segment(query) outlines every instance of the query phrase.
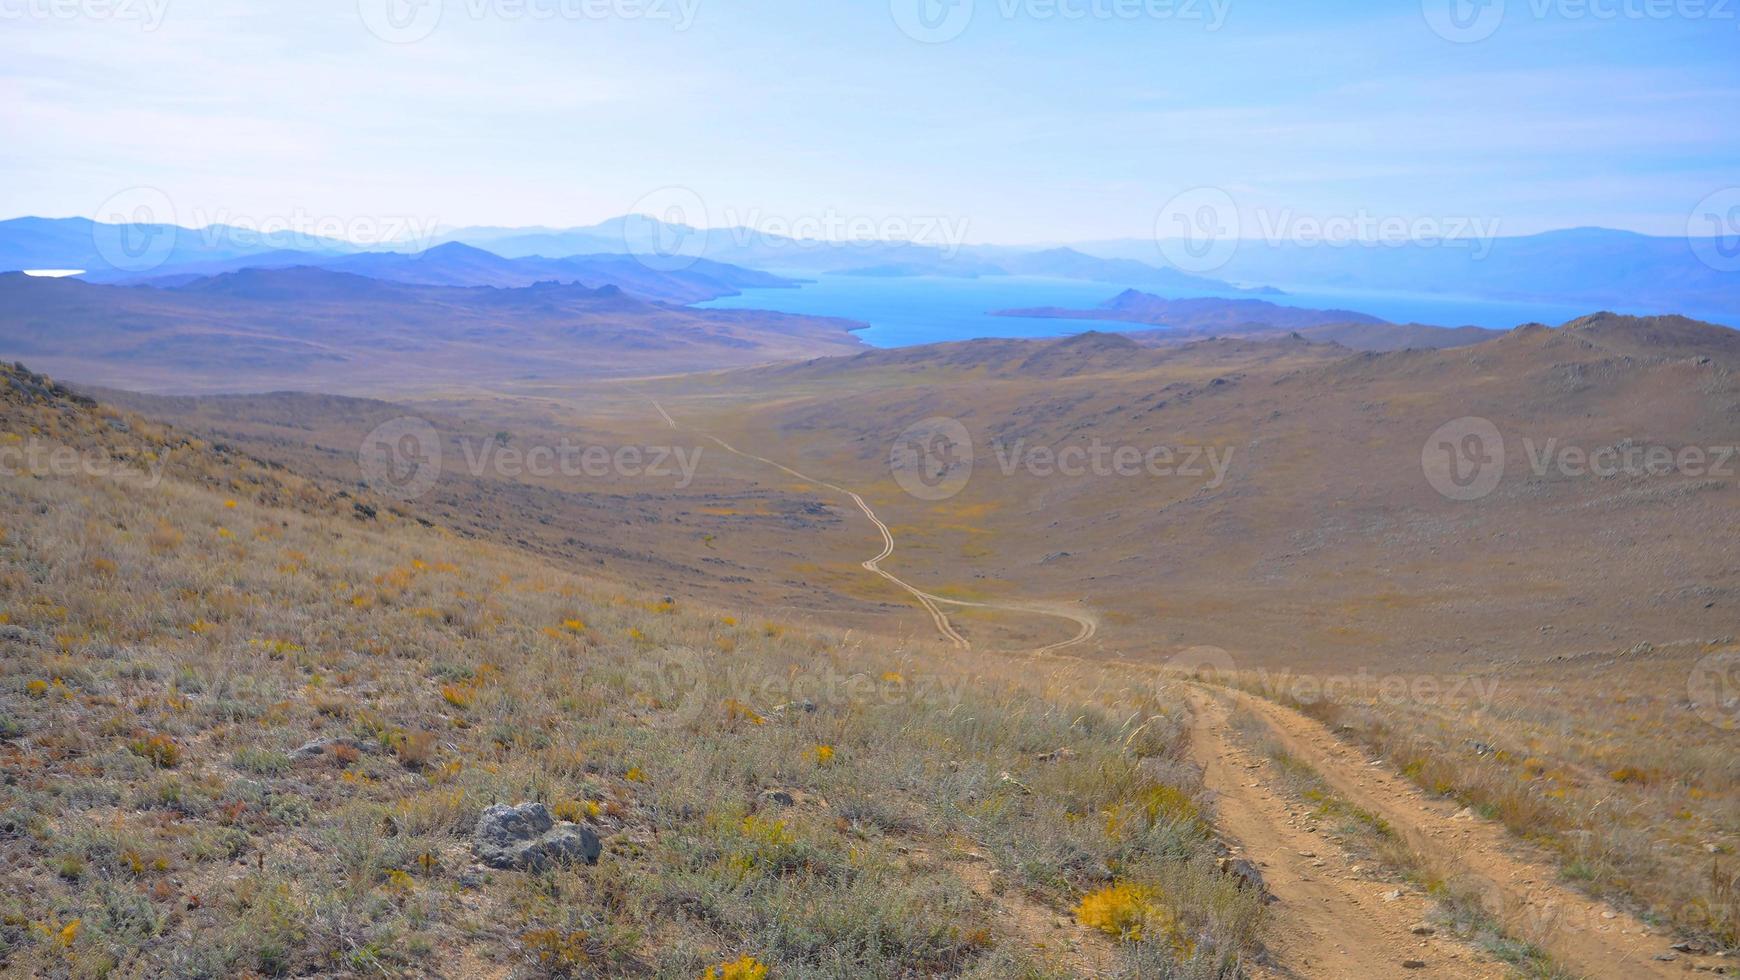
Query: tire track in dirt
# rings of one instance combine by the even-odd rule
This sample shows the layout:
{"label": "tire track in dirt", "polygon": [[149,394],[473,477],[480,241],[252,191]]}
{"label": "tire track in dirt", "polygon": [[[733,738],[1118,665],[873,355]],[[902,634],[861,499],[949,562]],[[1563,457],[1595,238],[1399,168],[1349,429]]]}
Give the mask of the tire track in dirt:
{"label": "tire track in dirt", "polygon": [[[1655,934],[1639,919],[1558,883],[1558,871],[1548,863],[1519,855],[1505,827],[1467,813],[1446,801],[1431,800],[1403,776],[1369,760],[1364,753],[1340,741],[1321,724],[1289,708],[1240,690],[1192,685],[1188,688],[1199,711],[1196,752],[1222,769],[1221,785],[1226,787],[1225,768],[1238,753],[1225,734],[1225,721],[1233,704],[1263,719],[1284,751],[1310,766],[1339,797],[1409,832],[1408,843],[1430,861],[1468,875],[1481,885],[1486,906],[1511,936],[1545,948],[1561,966],[1591,980],[1635,980],[1680,975],[1695,967],[1695,957],[1682,956],[1670,963],[1653,958],[1666,951],[1671,939]],[[1254,853],[1291,854],[1290,843],[1260,799],[1239,795],[1234,806],[1220,808],[1227,827]],[[1323,950],[1310,941],[1311,932],[1352,926],[1345,918],[1326,920],[1283,906],[1282,918],[1305,932],[1305,949]],[[1386,974],[1311,973],[1307,975],[1341,976]]]}
{"label": "tire track in dirt", "polygon": [[[1232,737],[1229,706],[1214,694],[1193,686],[1186,689],[1196,721],[1190,746],[1193,760],[1203,768],[1205,785],[1215,796],[1216,827],[1240,845],[1239,855],[1258,864],[1268,886],[1279,901],[1270,909],[1273,926],[1269,944],[1278,977],[1387,978],[1425,975],[1454,978],[1501,978],[1511,975],[1507,968],[1445,936],[1415,936],[1410,930],[1423,919],[1430,901],[1416,890],[1402,888],[1400,898],[1386,899],[1397,887],[1389,883],[1358,879],[1338,846],[1300,825],[1288,789],[1268,783],[1270,766]],[[1408,959],[1425,963],[1422,969],[1401,966]]]}

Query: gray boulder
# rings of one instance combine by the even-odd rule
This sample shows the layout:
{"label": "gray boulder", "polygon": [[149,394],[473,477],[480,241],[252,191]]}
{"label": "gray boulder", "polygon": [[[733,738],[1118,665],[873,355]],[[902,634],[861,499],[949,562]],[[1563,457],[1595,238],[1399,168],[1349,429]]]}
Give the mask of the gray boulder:
{"label": "gray boulder", "polygon": [[574,823],[555,821],[542,803],[529,802],[513,806],[498,804],[483,810],[475,829],[473,847],[480,860],[493,868],[519,870],[540,870],[557,865],[578,862],[595,865],[601,852],[601,840],[589,829]]}

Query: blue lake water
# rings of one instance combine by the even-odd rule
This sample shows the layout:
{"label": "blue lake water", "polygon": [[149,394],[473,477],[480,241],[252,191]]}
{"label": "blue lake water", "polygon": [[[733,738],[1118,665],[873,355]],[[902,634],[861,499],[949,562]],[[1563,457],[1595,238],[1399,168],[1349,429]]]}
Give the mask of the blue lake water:
{"label": "blue lake water", "polygon": [[[1125,330],[1139,328],[1119,321],[1069,320],[991,316],[992,310],[1044,306],[1091,308],[1123,290],[1118,284],[1035,277],[874,277],[805,273],[784,273],[794,278],[814,280],[796,289],[753,289],[696,305],[714,308],[754,308],[804,314],[842,317],[869,323],[859,335],[872,346],[891,347],[989,337],[1042,337],[1068,335],[1090,329]],[[1471,325],[1507,329],[1530,321],[1556,325],[1597,310],[1595,306],[1489,300],[1441,295],[1282,287],[1286,295],[1256,297],[1283,305],[1358,311],[1396,322],[1419,322],[1446,326]],[[1180,293],[1143,286],[1148,291],[1171,298],[1217,294],[1200,292]],[[1619,308],[1613,312],[1646,314],[1659,311]],[[1238,298],[1237,292],[1218,294]]]}

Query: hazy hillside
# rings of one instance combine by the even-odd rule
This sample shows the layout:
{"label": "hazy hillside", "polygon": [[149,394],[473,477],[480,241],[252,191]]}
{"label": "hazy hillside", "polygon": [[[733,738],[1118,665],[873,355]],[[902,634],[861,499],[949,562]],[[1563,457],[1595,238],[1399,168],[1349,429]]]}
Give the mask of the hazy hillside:
{"label": "hazy hillside", "polygon": [[223,260],[166,266],[135,280],[139,283],[169,287],[187,284],[198,278],[246,269],[309,266],[385,280],[423,285],[519,287],[551,282],[593,286],[614,285],[640,298],[682,305],[734,294],[742,288],[771,288],[797,285],[791,279],[702,259],[684,268],[666,271],[653,268],[634,256],[617,254],[578,255],[554,260],[536,256],[509,259],[464,244],[448,243],[421,253],[375,252],[338,256],[292,251],[280,251]]}
{"label": "hazy hillside", "polygon": [[262,232],[219,225],[194,230],[169,224],[102,224],[83,218],[55,219],[28,217],[0,221],[0,272],[28,269],[86,269],[93,281],[132,277],[167,265],[226,260],[287,250],[339,254],[357,251],[348,243],[291,232]]}
{"label": "hazy hillside", "polygon": [[16,274],[0,275],[0,353],[53,366],[60,374],[86,382],[148,389],[241,390],[296,388],[329,391],[426,386],[435,383],[579,378],[654,373],[751,364],[860,348],[844,321],[752,311],[698,311],[648,303],[612,287],[547,284],[511,289],[412,285],[305,267],[228,273],[169,288],[97,285],[75,280],[35,279]]}
{"label": "hazy hillside", "polygon": [[[944,523],[904,558],[941,585],[971,573],[1033,596],[1088,596],[1128,625],[1105,630],[1138,649],[1201,641],[1295,664],[1406,649],[1409,661],[1566,650],[1722,633],[1740,588],[1730,561],[1688,543],[1734,525],[1740,481],[1727,474],[1632,467],[1601,477],[1573,465],[1596,451],[1655,446],[1675,458],[1690,447],[1712,466],[1735,441],[1737,332],[1680,318],[1643,319],[1597,315],[1560,328],[1528,327],[1455,349],[1357,353],[1300,338],[1207,341],[1144,350],[1103,334],[1057,341],[991,341],[865,354],[745,373],[740,386],[749,413],[732,424],[746,442],[785,445],[787,462],[870,489],[898,521]],[[928,415],[959,419],[976,442],[973,480],[954,498],[930,508],[892,486],[886,453],[904,427]],[[1004,468],[1016,444],[1054,451],[1069,446],[1193,447],[1231,461],[1217,483],[1205,462],[1198,477],[1075,478]],[[1491,421],[1502,437],[1503,481],[1479,501],[1453,501],[1434,489],[1422,467],[1434,430],[1470,415]],[[1603,542],[1624,542],[1626,561],[1605,561]],[[1594,539],[1576,531],[1592,519],[1608,530]],[[1222,615],[1229,602],[1253,604],[1236,620]],[[1044,560],[1060,550],[1094,560]]]}

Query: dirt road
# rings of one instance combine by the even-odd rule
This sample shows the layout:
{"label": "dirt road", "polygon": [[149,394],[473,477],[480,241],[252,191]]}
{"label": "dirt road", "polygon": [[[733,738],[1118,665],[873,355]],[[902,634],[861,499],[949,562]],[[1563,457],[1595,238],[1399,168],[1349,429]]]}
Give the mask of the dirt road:
{"label": "dirt road", "polygon": [[[714,435],[699,434],[732,454],[770,466],[807,483],[822,487],[848,497],[880,533],[883,549],[871,558],[861,562],[861,566],[911,595],[931,618],[938,632],[958,649],[971,649],[971,643],[958,632],[940,606],[947,605],[1053,617],[1068,620],[1077,627],[1077,633],[1070,638],[1040,647],[1030,652],[1036,655],[1048,654],[1084,643],[1097,633],[1097,619],[1087,613],[1058,604],[1034,603],[981,602],[949,598],[922,590],[881,567],[881,563],[891,557],[895,549],[895,539],[887,524],[880,519],[860,494],[845,487],[812,477],[782,463],[738,448]],[[653,405],[663,420],[674,430],[681,427],[656,399]]]}
{"label": "dirt road", "polygon": [[1488,905],[1512,936],[1542,946],[1564,967],[1591,980],[1623,980],[1680,975],[1693,966],[1686,955],[1668,963],[1654,958],[1667,952],[1672,939],[1652,933],[1641,921],[1557,883],[1558,872],[1548,864],[1518,854],[1503,827],[1423,795],[1412,783],[1335,738],[1317,722],[1283,706],[1240,691],[1188,685],[1197,718],[1192,750],[1219,802],[1219,824],[1241,844],[1248,859],[1267,862],[1263,870],[1281,901],[1276,907],[1279,957],[1295,974],[1312,977],[1375,977],[1423,975],[1400,967],[1402,958],[1422,960],[1431,976],[1505,976],[1502,965],[1434,935],[1423,940],[1408,931],[1422,916],[1427,899],[1416,893],[1385,901],[1393,886],[1353,880],[1332,846],[1300,828],[1270,770],[1231,737],[1228,718],[1234,705],[1264,720],[1283,749],[1315,770],[1339,797],[1406,831],[1410,845],[1429,860],[1479,881]]}

